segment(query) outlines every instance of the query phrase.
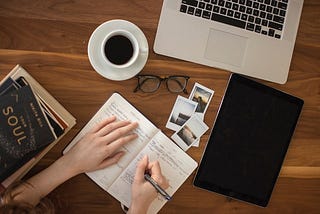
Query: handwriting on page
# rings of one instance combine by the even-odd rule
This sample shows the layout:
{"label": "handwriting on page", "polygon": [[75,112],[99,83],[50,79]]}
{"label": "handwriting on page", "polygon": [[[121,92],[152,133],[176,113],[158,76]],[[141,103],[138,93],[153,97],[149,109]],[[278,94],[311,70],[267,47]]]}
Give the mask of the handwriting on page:
{"label": "handwriting on page", "polygon": [[[176,149],[169,150],[161,144],[162,143],[156,140],[157,139],[152,139],[150,144],[148,144],[149,152],[150,159],[158,160],[163,163],[166,163],[170,168],[178,173],[182,176],[186,176],[188,175],[187,171],[183,168],[181,166],[183,165],[181,159],[176,158]],[[157,157],[152,157],[155,156]]]}
{"label": "handwriting on page", "polygon": [[162,171],[171,170],[180,175],[178,176],[187,176],[188,174],[185,169],[181,167],[182,164],[181,160],[176,158],[175,155],[176,155],[176,151],[174,150],[170,150],[162,145],[161,144],[160,142],[155,139],[152,139],[150,143],[142,150],[134,161],[134,164],[131,164],[127,169],[124,174],[121,175],[121,178],[127,182],[125,183],[132,184],[133,182],[134,177],[135,173],[135,170],[138,163],[145,155],[148,155],[150,163],[152,161],[158,160],[160,163]]}
{"label": "handwriting on page", "polygon": [[[146,155],[148,156],[150,162],[158,160],[161,168],[162,174],[168,179],[169,183],[169,187],[166,191],[171,195],[174,193],[185,180],[193,170],[195,166],[193,162],[190,162],[189,157],[179,148],[166,137],[162,132],[158,132],[145,147],[130,164],[120,176],[112,185],[108,191],[119,197],[117,200],[124,201],[130,206],[131,197],[128,193],[131,189],[132,184],[134,179],[136,167],[139,161]],[[155,207],[155,204],[163,204],[167,201],[163,197],[158,197],[153,203]]]}

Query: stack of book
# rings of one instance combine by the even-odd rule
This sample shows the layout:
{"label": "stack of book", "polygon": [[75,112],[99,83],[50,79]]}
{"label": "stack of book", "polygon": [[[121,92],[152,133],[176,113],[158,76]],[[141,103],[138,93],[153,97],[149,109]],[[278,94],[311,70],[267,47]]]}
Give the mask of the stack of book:
{"label": "stack of book", "polygon": [[76,124],[75,118],[52,96],[24,69],[18,64],[0,83],[0,184],[0,192],[6,188],[12,183],[20,179]]}

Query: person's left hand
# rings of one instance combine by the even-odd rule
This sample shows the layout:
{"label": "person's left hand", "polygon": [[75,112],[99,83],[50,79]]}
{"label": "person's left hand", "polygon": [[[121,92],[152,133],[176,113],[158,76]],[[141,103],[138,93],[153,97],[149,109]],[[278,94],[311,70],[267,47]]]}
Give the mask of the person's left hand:
{"label": "person's left hand", "polygon": [[90,131],[73,147],[66,153],[64,158],[68,159],[70,163],[70,167],[76,174],[93,171],[107,167],[115,163],[120,159],[124,152],[118,151],[122,146],[138,137],[137,134],[131,132],[139,125],[135,122],[125,121],[116,121],[116,116],[111,117],[106,119],[97,125]]}

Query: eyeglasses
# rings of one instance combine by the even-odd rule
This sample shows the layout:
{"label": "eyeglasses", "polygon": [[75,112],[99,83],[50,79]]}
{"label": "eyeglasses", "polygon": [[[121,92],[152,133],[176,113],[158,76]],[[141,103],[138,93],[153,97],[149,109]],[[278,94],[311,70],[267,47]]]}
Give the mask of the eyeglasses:
{"label": "eyeglasses", "polygon": [[166,81],[166,86],[169,91],[175,93],[184,92],[185,94],[189,94],[188,93],[186,89],[187,83],[190,77],[186,76],[170,76],[162,78],[162,77],[154,75],[137,75],[138,80],[138,84],[136,88],[135,87],[134,92],[136,92],[140,89],[142,91],[147,93],[151,93],[157,91],[160,86],[162,81]]}

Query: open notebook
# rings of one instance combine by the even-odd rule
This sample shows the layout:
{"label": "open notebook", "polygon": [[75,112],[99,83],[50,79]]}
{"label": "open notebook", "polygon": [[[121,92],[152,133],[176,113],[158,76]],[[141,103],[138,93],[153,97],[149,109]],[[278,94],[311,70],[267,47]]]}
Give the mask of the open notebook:
{"label": "open notebook", "polygon": [[[65,153],[73,146],[96,124],[108,117],[115,115],[118,120],[129,120],[138,122],[139,126],[135,131],[139,137],[121,148],[125,153],[118,163],[104,169],[92,172],[86,174],[102,188],[126,206],[129,207],[131,202],[131,187],[133,180],[137,163],[142,159],[145,154],[148,155],[150,161],[158,160],[160,164],[163,175],[169,180],[169,187],[166,191],[172,196],[197,167],[197,163],[172,141],[133,106],[118,93],[114,93],[105,103],[68,146],[64,151]],[[153,202],[149,208],[148,213],[157,213],[167,201],[160,195]]]}

